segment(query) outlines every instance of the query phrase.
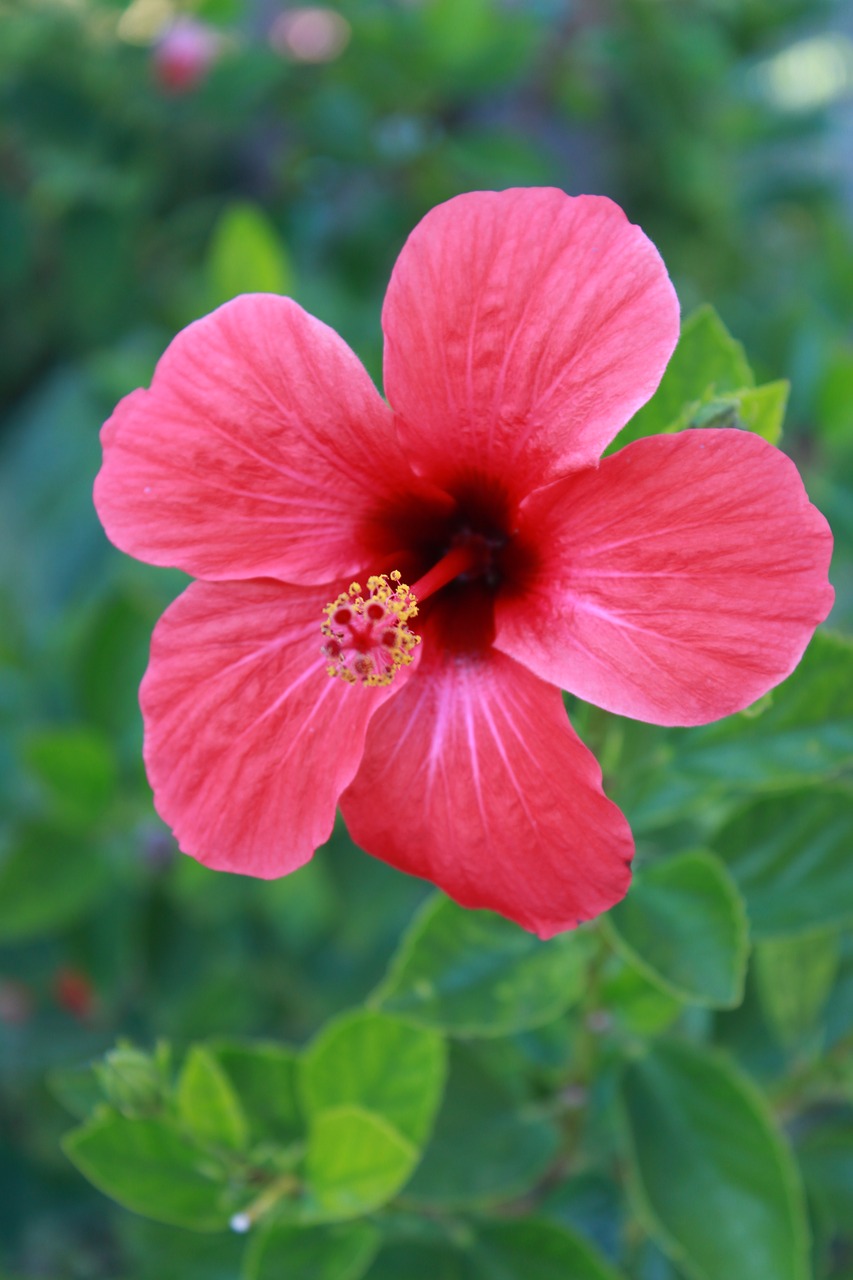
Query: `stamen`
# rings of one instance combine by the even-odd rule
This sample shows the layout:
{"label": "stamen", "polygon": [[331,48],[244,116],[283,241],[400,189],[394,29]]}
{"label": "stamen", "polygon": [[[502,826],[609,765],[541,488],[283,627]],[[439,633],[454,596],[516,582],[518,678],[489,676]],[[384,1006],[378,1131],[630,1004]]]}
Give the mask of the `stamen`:
{"label": "stamen", "polygon": [[327,671],[330,676],[338,676],[351,684],[360,683],[373,687],[389,684],[400,667],[411,664],[420,637],[409,630],[407,622],[418,613],[416,597],[410,587],[402,582],[400,571],[394,571],[387,575],[376,575],[368,579],[366,596],[357,582],[323,609],[326,616],[321,626],[324,641],[322,652],[330,660]]}

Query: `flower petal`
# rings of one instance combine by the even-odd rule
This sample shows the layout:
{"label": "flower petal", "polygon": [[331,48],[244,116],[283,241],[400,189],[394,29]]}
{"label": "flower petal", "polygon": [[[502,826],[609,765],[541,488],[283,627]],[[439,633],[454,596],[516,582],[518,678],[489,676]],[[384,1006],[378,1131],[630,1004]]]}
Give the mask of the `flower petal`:
{"label": "flower petal", "polygon": [[396,688],[353,686],[325,674],[328,660],[320,655],[322,606],[329,600],[329,589],[292,588],[268,580],[229,584],[194,583],[167,610],[154,631],[150,663],[139,694],[145,723],[144,757],[158,812],[173,830],[182,850],[211,867],[267,878],[283,875],[306,862],[332,831],[338,796],[358,769],[369,719]]}
{"label": "flower petal", "polygon": [[656,248],[611,200],[593,196],[571,197],[553,188],[463,194],[432,210],[412,232],[393,271],[384,307],[386,395],[400,418],[400,438],[417,471],[454,492],[465,486],[469,469],[518,496],[594,459],[656,389],[679,335],[678,301]]}
{"label": "flower petal", "polygon": [[[334,332],[286,297],[258,294],[241,296],[179,332],[158,364],[150,390],[138,390],[123,400],[103,429],[104,464],[95,484],[95,503],[108,535],[122,550],[155,564],[176,566],[200,578],[232,580],[268,576],[308,585],[346,577],[367,562],[379,573],[395,566],[383,563],[382,552],[396,550],[384,516],[399,503],[400,476],[411,477],[395,439],[391,415],[356,356]],[[422,488],[412,476],[411,490]]]}
{"label": "flower petal", "polygon": [[429,879],[464,906],[494,910],[545,938],[611,908],[628,890],[633,843],[626,820],[602,792],[600,768],[570,727],[559,692],[494,650],[478,661],[446,661],[435,650],[436,636],[426,626],[421,667],[396,698],[379,712],[370,728],[360,771],[340,802],[352,838],[368,852],[409,873]]}
{"label": "flower petal", "polygon": [[737,430],[700,429],[640,440],[602,461],[600,469],[584,471],[532,495],[522,510],[519,539],[537,565],[521,590],[497,602],[497,646],[541,676],[610,711],[666,726],[707,723],[744,708],[786,677],[796,666],[817,624],[827,616],[834,596],[826,579],[833,539],[823,516],[810,504],[792,460],[756,435]]}

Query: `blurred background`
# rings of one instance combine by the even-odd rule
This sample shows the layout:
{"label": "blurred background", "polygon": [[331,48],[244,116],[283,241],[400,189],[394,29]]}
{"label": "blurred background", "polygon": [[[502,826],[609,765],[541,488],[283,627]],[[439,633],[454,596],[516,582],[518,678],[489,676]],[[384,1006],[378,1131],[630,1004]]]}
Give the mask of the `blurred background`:
{"label": "blurred background", "polygon": [[[120,396],[149,379],[155,360],[177,329],[239,291],[285,291],[340,332],[381,381],[380,305],[390,270],[409,229],[434,204],[465,190],[543,184],[613,196],[660,247],[686,312],[709,301],[746,348],[759,380],[792,379],[785,443],[836,533],[834,628],[849,631],[853,618],[853,5],[843,0],[343,0],[332,6],[296,6],[268,0],[0,0],[0,807],[0,1274],[58,1279],[169,1275],[155,1231],[100,1196],[64,1159],[58,1141],[71,1122],[51,1087],[55,1071],[108,1049],[121,1034],[145,1044],[222,1033],[282,1036],[299,1041],[371,989],[424,888],[356,852],[340,832],[331,851],[293,879],[264,886],[206,872],[181,856],[153,812],[142,768],[136,694],[152,626],[183,580],[126,560],[106,544],[90,504],[100,425]],[[678,1275],[650,1245],[630,1273],[647,1280]],[[853,1276],[850,1254],[830,1257],[825,1275]],[[749,1068],[772,1070],[761,1056],[743,1052]]]}

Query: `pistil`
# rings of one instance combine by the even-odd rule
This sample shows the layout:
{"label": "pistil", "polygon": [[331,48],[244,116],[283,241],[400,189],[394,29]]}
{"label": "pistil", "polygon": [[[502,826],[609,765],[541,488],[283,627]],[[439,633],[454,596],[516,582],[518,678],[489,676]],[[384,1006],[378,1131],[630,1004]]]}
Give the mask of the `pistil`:
{"label": "pistil", "polygon": [[449,550],[412,588],[403,583],[399,571],[372,576],[368,579],[366,592],[356,583],[325,607],[321,631],[323,639],[322,652],[328,661],[327,672],[352,684],[380,686],[389,684],[399,668],[412,663],[420,637],[409,629],[408,622],[418,614],[418,604],[460,576],[483,568],[485,547],[477,540],[467,538]]}
{"label": "pistil", "polygon": [[461,575],[478,568],[482,560],[482,549],[470,540],[454,547],[410,588],[418,602],[422,602],[437,591]]}

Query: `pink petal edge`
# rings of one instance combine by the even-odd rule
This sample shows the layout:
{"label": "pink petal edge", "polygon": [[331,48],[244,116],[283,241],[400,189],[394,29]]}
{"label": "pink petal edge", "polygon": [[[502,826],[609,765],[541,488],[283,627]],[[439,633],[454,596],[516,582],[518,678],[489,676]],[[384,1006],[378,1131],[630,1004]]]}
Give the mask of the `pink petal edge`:
{"label": "pink petal edge", "polygon": [[594,196],[570,197],[560,190],[545,188],[467,193],[431,210],[409,236],[392,274],[383,311],[386,395],[398,416],[399,437],[416,471],[454,493],[477,473],[518,497],[576,467],[591,464],[657,387],[679,336],[679,302],[655,247],[610,199]]}
{"label": "pink petal edge", "polygon": [[341,809],[353,840],[369,852],[403,871],[429,879],[463,906],[496,911],[545,939],[613,907],[628,889],[633,843],[625,817],[602,793],[599,764],[571,729],[558,689],[543,683],[513,661],[493,651],[478,661],[444,661],[426,629],[422,666],[402,691],[372,720],[359,773],[341,798]]}
{"label": "pink petal edge", "polygon": [[327,659],[320,654],[322,606],[329,601],[329,589],[292,588],[269,580],[227,584],[193,583],[168,609],[155,628],[149,665],[139,694],[145,723],[144,757],[158,813],[174,832],[182,850],[212,868],[265,878],[282,876],[305,863],[332,832],[338,796],[355,775],[361,759],[368,722],[400,683],[383,688],[353,687],[326,674]]}
{"label": "pink petal edge", "polygon": [[178,567],[197,577],[226,581],[268,576],[307,585],[346,578],[365,562],[384,572],[383,553],[396,550],[382,516],[399,505],[399,476],[408,476],[407,487],[420,491],[396,443],[391,415],[358,359],[337,334],[287,298],[256,293],[237,298],[179,332],[159,362],[150,389],[137,390],[120,403],[102,431],[104,462],[95,484],[95,505],[109,537],[120,549],[150,563]]}
{"label": "pink petal edge", "polygon": [[758,436],[741,430],[698,429],[636,441],[589,469],[532,495],[522,509],[519,537],[535,547],[539,565],[521,591],[498,602],[496,645],[536,674],[609,711],[662,725],[701,725],[745,708],[786,677],[796,666],[817,625],[827,616],[835,595],[826,578],[833,538],[824,517],[811,505],[792,460]]}

